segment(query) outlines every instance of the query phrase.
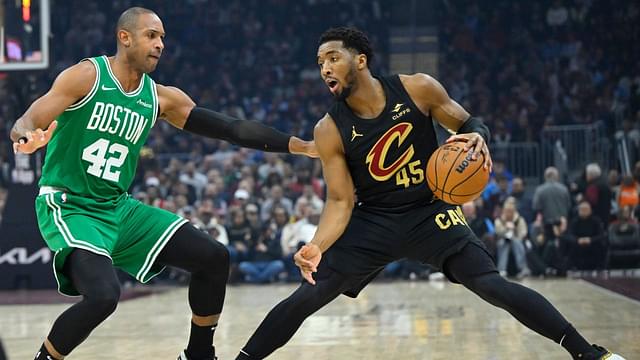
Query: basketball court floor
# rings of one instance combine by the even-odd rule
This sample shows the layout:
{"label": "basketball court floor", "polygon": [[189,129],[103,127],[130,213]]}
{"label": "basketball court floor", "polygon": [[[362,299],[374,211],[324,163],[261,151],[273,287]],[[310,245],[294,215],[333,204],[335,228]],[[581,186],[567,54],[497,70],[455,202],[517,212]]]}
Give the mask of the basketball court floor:
{"label": "basketball court floor", "polygon": [[[522,360],[568,360],[570,356],[556,344],[528,330],[503,311],[492,307],[458,285],[433,281],[415,282],[373,283],[355,300],[342,296],[309,319],[288,345],[274,353],[269,359],[346,360],[350,359],[491,360],[515,359]],[[186,288],[172,288],[164,291],[122,302],[116,312],[89,337],[68,359],[108,360],[175,359],[186,343],[188,335],[189,313]],[[582,280],[525,280],[525,284],[543,293],[591,341],[605,346],[631,360],[640,358],[640,302],[609,291]],[[271,307],[291,292],[296,285],[232,286],[228,288],[225,310],[215,337],[218,354],[221,360],[232,359]],[[10,360],[30,360],[40,345],[53,320],[68,304],[48,305],[0,305],[0,332]]]}

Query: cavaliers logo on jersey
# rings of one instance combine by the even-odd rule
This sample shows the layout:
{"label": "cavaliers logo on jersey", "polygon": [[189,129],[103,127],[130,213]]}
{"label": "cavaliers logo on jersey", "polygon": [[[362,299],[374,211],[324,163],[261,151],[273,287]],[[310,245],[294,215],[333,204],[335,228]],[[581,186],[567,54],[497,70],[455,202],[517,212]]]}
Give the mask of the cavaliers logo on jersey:
{"label": "cavaliers logo on jersey", "polygon": [[384,166],[388,161],[387,156],[390,148],[395,144],[399,149],[407,138],[414,126],[411,123],[403,122],[395,125],[385,132],[373,146],[368,154],[366,158],[369,172],[374,179],[378,181],[385,181],[391,178],[396,172],[407,164],[414,155],[414,149],[413,144],[388,166]]}

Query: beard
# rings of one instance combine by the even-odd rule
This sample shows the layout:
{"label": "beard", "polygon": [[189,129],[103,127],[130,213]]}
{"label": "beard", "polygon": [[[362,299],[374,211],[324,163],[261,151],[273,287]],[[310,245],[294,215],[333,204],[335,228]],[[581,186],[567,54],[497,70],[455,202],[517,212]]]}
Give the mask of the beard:
{"label": "beard", "polygon": [[339,93],[334,95],[334,99],[338,101],[342,101],[346,100],[351,93],[352,85],[350,83],[348,87],[344,87],[342,91]]}
{"label": "beard", "polygon": [[352,90],[355,86],[356,76],[355,69],[355,65],[349,72],[346,77],[346,84],[340,92],[341,93],[334,94],[334,96],[335,100],[339,101],[343,101],[347,99],[351,94]]}

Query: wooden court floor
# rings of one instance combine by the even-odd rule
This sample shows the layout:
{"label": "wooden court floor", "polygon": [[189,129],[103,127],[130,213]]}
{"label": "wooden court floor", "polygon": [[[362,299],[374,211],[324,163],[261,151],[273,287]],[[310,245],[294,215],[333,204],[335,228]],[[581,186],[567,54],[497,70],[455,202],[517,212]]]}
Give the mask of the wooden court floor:
{"label": "wooden court floor", "polygon": [[[503,311],[488,305],[460,286],[442,282],[395,282],[371,284],[356,301],[342,296],[307,320],[289,344],[268,358],[285,360],[302,359],[325,360],[359,359],[490,360],[516,359],[521,360],[566,360],[571,358],[559,346],[525,328]],[[114,314],[93,333],[68,359],[108,360],[174,359],[185,345],[188,335],[189,313],[185,288],[177,288],[166,292],[123,302]],[[630,359],[640,359],[640,303],[602,289],[581,280],[526,280],[525,284],[543,293],[591,341],[605,346]],[[271,307],[291,292],[295,285],[271,285],[267,286],[233,286],[228,288],[225,310],[215,337],[218,354],[221,360],[232,359]],[[0,305],[0,331],[10,360],[30,360],[56,316],[69,304],[51,305]]]}

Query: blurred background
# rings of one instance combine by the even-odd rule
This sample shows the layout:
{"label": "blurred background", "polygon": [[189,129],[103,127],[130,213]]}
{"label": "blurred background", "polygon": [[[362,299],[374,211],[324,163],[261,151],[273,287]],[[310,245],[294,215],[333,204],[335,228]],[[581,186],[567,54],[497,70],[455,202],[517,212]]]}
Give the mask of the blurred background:
{"label": "blurred background", "polygon": [[[490,184],[481,198],[462,207],[470,226],[494,253],[501,272],[514,277],[600,276],[614,269],[640,269],[640,233],[638,225],[640,151],[640,3],[632,0],[447,1],[441,0],[249,0],[186,1],[0,0],[1,55],[0,69],[0,289],[55,289],[51,268],[51,256],[37,229],[33,205],[43,155],[13,156],[8,130],[31,102],[45,93],[59,72],[86,57],[115,54],[115,22],[122,11],[133,5],[149,7],[161,17],[167,34],[163,56],[153,76],[158,83],[181,87],[200,105],[244,119],[256,120],[309,140],[314,126],[333,101],[320,78],[316,63],[317,38],[330,26],[353,25],[368,33],[376,54],[372,67],[374,74],[427,72],[439,80],[458,103],[487,123],[493,134],[490,146],[495,166]],[[301,157],[263,153],[179,132],[164,122],[158,122],[148,139],[131,193],[145,203],[176,212],[229,247],[232,257],[231,283],[299,282],[299,275],[291,259],[298,247],[311,239],[324,204],[325,189],[319,161]],[[389,265],[382,279],[434,280],[440,276],[421,264],[403,261]],[[154,280],[156,284],[182,285],[186,275],[171,269]],[[566,197],[566,207],[549,207],[549,198]],[[133,281],[123,274],[125,285]]]}

